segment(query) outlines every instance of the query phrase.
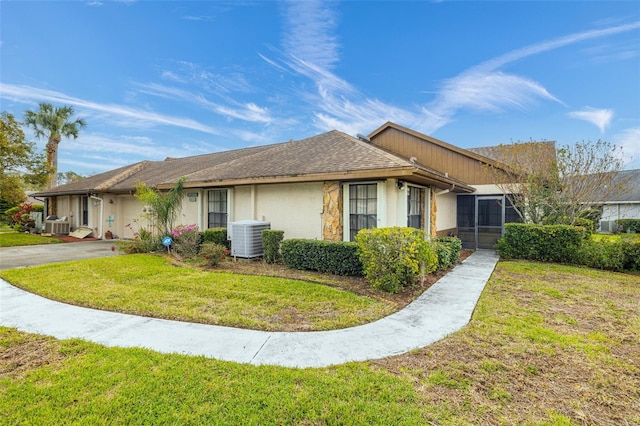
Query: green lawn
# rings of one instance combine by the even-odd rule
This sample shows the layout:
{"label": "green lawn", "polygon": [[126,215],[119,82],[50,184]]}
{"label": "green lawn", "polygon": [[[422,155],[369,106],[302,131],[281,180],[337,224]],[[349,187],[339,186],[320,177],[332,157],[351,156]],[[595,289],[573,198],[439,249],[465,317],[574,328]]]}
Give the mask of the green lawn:
{"label": "green lawn", "polygon": [[39,235],[23,233],[19,233],[14,231],[4,231],[0,233],[0,247],[9,247],[31,245],[49,244],[62,242],[61,240],[51,237],[43,237]]}
{"label": "green lawn", "polygon": [[160,256],[138,254],[67,262],[1,271],[0,276],[13,284],[52,299],[88,307],[162,318],[264,330],[322,330],[344,328],[373,321],[394,312],[394,305],[320,284],[283,278],[204,271],[193,268],[176,267]]}
{"label": "green lawn", "polygon": [[[0,327],[0,420],[4,424],[135,424],[352,425],[426,425],[524,424],[529,425],[640,424],[640,279],[635,276],[573,267],[525,262],[500,262],[480,299],[470,325],[427,348],[380,360],[316,369],[298,369],[245,365],[180,355],[162,355],[143,349],[108,348],[78,340],[59,340]],[[91,280],[109,273],[99,267]],[[62,271],[48,271],[64,282]]]}

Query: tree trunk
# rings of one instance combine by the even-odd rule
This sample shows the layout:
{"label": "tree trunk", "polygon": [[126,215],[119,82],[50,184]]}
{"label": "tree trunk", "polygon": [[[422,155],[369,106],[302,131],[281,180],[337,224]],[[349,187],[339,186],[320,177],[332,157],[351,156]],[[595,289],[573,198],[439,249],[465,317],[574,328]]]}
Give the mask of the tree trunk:
{"label": "tree trunk", "polygon": [[57,187],[58,151],[58,146],[60,142],[60,138],[58,137],[52,136],[49,140],[46,146],[47,158],[47,163],[50,167],[52,171],[47,184],[47,189],[51,189]]}

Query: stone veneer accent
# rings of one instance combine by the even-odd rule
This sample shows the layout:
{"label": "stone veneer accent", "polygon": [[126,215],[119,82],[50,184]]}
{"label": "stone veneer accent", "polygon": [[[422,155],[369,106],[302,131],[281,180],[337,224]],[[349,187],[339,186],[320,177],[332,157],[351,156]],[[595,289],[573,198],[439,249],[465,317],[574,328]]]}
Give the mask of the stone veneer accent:
{"label": "stone veneer accent", "polygon": [[436,200],[436,194],[435,190],[431,187],[430,206],[430,233],[432,237],[437,237],[436,218],[437,211]]}
{"label": "stone veneer accent", "polygon": [[343,227],[342,223],[343,201],[342,184],[338,181],[327,181],[323,183],[323,200],[322,229],[323,239],[329,241],[343,241]]}

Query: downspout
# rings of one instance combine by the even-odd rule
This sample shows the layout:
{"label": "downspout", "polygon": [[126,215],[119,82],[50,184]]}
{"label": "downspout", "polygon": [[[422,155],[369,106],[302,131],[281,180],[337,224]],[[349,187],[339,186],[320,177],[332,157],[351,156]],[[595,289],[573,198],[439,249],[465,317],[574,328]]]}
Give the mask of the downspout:
{"label": "downspout", "polygon": [[100,202],[100,211],[99,220],[98,231],[99,235],[97,237],[98,239],[102,239],[103,218],[104,214],[104,203],[103,199],[90,194],[90,198],[96,200]]}

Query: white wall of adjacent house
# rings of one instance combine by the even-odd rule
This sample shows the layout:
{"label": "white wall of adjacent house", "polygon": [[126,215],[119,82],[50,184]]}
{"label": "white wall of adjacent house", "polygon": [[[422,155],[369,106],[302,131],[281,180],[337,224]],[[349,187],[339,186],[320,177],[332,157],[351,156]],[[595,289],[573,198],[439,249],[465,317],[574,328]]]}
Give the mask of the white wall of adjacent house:
{"label": "white wall of adjacent house", "polygon": [[619,203],[621,204],[607,204],[603,205],[603,211],[601,219],[603,221],[614,221],[618,219],[640,219],[640,203],[631,203],[625,204]]}

